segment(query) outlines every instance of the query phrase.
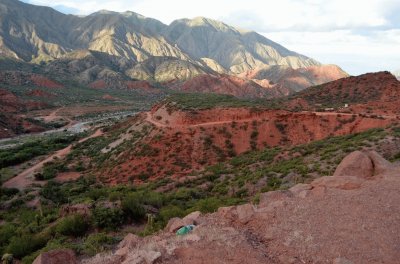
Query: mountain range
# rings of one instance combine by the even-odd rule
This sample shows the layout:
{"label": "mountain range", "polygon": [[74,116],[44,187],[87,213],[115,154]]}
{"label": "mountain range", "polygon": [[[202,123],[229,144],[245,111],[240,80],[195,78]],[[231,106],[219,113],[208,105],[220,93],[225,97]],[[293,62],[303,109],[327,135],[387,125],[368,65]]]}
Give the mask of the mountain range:
{"label": "mountain range", "polygon": [[[201,17],[175,20],[168,26],[159,21],[133,12],[120,13],[108,11],[101,11],[85,16],[66,15],[48,7],[30,5],[16,0],[0,0],[0,55],[8,59],[0,60],[0,67],[8,71],[10,64],[36,64],[41,73],[60,80],[73,80],[86,85],[101,80],[105,88],[127,87],[123,81],[142,80],[165,84],[176,83],[167,87],[183,90],[182,83],[199,75],[214,76],[212,79],[227,75],[242,79],[242,82],[252,87],[249,97],[268,97],[287,94],[314,85],[348,76],[337,66],[324,67],[316,60],[289,50],[278,44],[255,32],[235,28],[221,22]],[[226,89],[215,88],[210,90],[222,93],[240,94],[228,92],[234,88]]]}

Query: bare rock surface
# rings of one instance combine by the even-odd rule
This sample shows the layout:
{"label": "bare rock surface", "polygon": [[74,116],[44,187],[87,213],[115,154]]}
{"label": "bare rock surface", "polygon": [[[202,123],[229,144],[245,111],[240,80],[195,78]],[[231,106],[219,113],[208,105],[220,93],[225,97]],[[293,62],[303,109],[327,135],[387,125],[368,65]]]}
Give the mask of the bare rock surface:
{"label": "bare rock surface", "polygon": [[[318,179],[311,183],[297,185],[286,191],[280,191],[261,194],[259,206],[249,204],[220,208],[216,213],[203,215],[196,212],[182,219],[177,218],[173,221],[181,221],[191,219],[192,223],[196,222],[196,227],[188,235],[178,236],[171,232],[172,221],[163,232],[142,239],[130,234],[120,245],[116,252],[105,253],[82,261],[82,263],[230,263],[236,264],[251,263],[324,263],[347,264],[380,263],[397,264],[400,257],[400,191],[400,168],[394,166],[375,153],[360,152],[351,154],[343,160],[348,166],[341,164],[344,169],[349,171],[350,175],[331,176]],[[360,162],[360,158],[365,164],[374,163],[372,176],[371,167],[365,168],[349,164],[349,160]],[[368,173],[368,177],[364,177],[361,172]]]}
{"label": "bare rock surface", "polygon": [[34,261],[33,264],[74,264],[78,263],[75,254],[72,250],[68,249],[64,249],[60,250],[54,250],[40,254]]}
{"label": "bare rock surface", "polygon": [[369,156],[365,153],[360,151],[355,151],[350,154],[344,158],[335,171],[334,176],[353,176],[365,178],[372,177],[374,173],[374,167],[372,161]]}

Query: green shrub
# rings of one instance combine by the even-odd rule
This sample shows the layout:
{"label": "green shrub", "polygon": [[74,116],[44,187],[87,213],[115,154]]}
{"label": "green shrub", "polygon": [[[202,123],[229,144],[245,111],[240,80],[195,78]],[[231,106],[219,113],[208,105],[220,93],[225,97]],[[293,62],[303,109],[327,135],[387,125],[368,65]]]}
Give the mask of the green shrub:
{"label": "green shrub", "polygon": [[98,207],[93,210],[93,220],[96,227],[110,229],[115,229],[122,225],[124,221],[124,214],[122,210],[118,208],[108,208]]}
{"label": "green shrub", "polygon": [[41,233],[39,234],[34,235],[27,233],[29,234],[24,234],[20,236],[16,236],[12,237],[6,251],[11,254],[15,257],[20,259],[25,256],[26,256],[39,249],[46,245],[47,242],[50,238],[48,234]]}
{"label": "green shrub", "polygon": [[106,250],[111,245],[117,242],[117,239],[114,238],[106,235],[105,233],[96,233],[94,234],[90,234],[86,239],[83,245],[83,252],[88,255],[92,256],[96,254]]}
{"label": "green shrub", "polygon": [[40,193],[43,197],[52,201],[57,204],[61,204],[67,202],[67,198],[66,195],[62,189],[60,184],[53,181],[49,181],[41,190]]}
{"label": "green shrub", "polygon": [[203,213],[211,213],[216,211],[219,207],[223,205],[223,202],[217,198],[213,197],[211,197],[209,198],[203,199],[198,201],[194,207],[195,210],[198,210],[202,212]]}
{"label": "green shrub", "polygon": [[68,216],[61,220],[57,226],[56,231],[62,235],[78,237],[84,235],[88,229],[89,228],[89,224],[87,220],[81,215],[70,215],[72,216]]}
{"label": "green shrub", "polygon": [[106,197],[108,195],[107,190],[103,189],[91,189],[87,194],[87,196],[93,200],[95,200],[95,201],[103,197]]}
{"label": "green shrub", "polygon": [[4,196],[9,197],[11,197],[19,193],[19,190],[15,188],[0,188],[0,197],[4,195]]}
{"label": "green shrub", "polygon": [[170,205],[162,208],[159,213],[159,217],[160,217],[164,224],[166,224],[169,220],[170,219],[174,217],[182,217],[185,215],[185,211],[181,208],[177,206]]}
{"label": "green shrub", "polygon": [[145,210],[141,203],[141,199],[138,194],[130,194],[124,198],[121,205],[122,205],[122,209],[126,215],[135,221],[140,221],[144,219],[146,211]]}
{"label": "green shrub", "polygon": [[7,223],[7,224],[0,226],[0,248],[1,248],[7,245],[12,237],[14,236],[16,232],[16,228],[14,225]]}

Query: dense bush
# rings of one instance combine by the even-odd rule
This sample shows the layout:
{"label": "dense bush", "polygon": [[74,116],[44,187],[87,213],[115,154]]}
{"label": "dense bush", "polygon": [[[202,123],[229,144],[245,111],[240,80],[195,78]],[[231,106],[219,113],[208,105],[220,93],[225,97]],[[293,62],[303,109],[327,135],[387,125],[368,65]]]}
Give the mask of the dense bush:
{"label": "dense bush", "polygon": [[86,239],[83,245],[83,251],[84,253],[92,256],[103,251],[107,249],[107,247],[111,245],[116,242],[116,239],[112,237],[108,236],[104,233],[97,233],[93,234],[90,234]]}
{"label": "dense bush", "polygon": [[0,227],[0,253],[1,255],[5,253],[4,250],[4,249],[9,242],[12,237],[16,234],[16,228],[14,225],[10,224],[6,224],[1,226]]}
{"label": "dense bush", "polygon": [[14,196],[14,195],[19,193],[19,190],[15,188],[0,188],[0,197],[4,195],[5,196],[10,197]]}
{"label": "dense bush", "polygon": [[160,218],[164,224],[167,224],[169,219],[173,218],[174,217],[182,217],[185,215],[185,211],[180,207],[176,206],[169,206],[162,208],[159,213]]}
{"label": "dense bush", "polygon": [[37,156],[47,154],[52,151],[56,150],[61,149],[67,146],[79,137],[75,135],[73,136],[64,136],[56,137],[48,139],[40,139],[25,143],[20,146],[10,149],[6,149],[0,150],[0,169],[6,167],[16,165],[29,160]]}
{"label": "dense bush", "polygon": [[108,195],[107,190],[103,189],[91,189],[87,194],[88,197],[95,201],[103,197],[107,197]]}
{"label": "dense bush", "polygon": [[93,220],[96,227],[114,230],[115,229],[122,225],[124,221],[124,214],[122,210],[118,208],[108,208],[98,207],[93,210]]}
{"label": "dense bush", "polygon": [[51,238],[46,234],[38,234],[34,235],[27,233],[28,234],[23,234],[20,236],[16,236],[12,237],[8,246],[6,249],[7,253],[11,254],[15,257],[20,259],[21,258],[30,254],[46,245],[47,241]]}
{"label": "dense bush", "polygon": [[59,172],[63,172],[67,170],[67,169],[64,163],[62,162],[48,162],[44,164],[44,165],[41,173],[39,173],[35,174],[35,178],[38,180],[49,180],[55,178]]}
{"label": "dense bush", "polygon": [[125,214],[133,220],[135,221],[139,221],[144,219],[145,215],[146,212],[141,203],[141,199],[138,194],[131,194],[129,195],[123,199],[122,204],[122,208]]}
{"label": "dense bush", "polygon": [[67,198],[65,193],[61,187],[61,184],[57,183],[53,181],[49,181],[41,190],[40,192],[41,196],[52,201],[57,204],[61,204],[67,202]]}
{"label": "dense bush", "polygon": [[78,237],[84,235],[88,229],[89,228],[89,224],[87,220],[81,215],[72,215],[66,217],[59,222],[56,228],[57,232],[63,235],[70,236]]}

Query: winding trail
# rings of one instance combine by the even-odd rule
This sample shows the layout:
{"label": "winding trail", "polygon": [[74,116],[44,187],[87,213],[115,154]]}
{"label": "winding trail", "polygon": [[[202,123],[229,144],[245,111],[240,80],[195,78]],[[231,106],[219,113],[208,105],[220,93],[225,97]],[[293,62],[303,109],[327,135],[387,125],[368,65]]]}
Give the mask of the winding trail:
{"label": "winding trail", "polygon": [[[3,185],[3,187],[10,188],[16,188],[22,190],[35,183],[36,184],[44,185],[47,181],[38,181],[34,179],[34,173],[42,168],[44,164],[51,161],[55,158],[59,158],[59,159],[64,157],[70,153],[72,149],[72,143],[64,149],[59,150],[52,154],[42,161],[27,169],[22,172],[16,176],[7,181]],[[91,135],[78,141],[80,143],[84,142],[89,139],[103,135],[102,129],[98,129]]]}
{"label": "winding trail", "polygon": [[[191,128],[196,127],[209,126],[225,124],[230,124],[233,122],[241,123],[246,122],[251,122],[255,120],[260,120],[264,119],[262,117],[258,118],[257,117],[253,118],[247,118],[235,120],[217,121],[205,122],[196,124],[172,125],[168,125],[160,122],[154,119],[151,113],[152,112],[146,112],[146,116],[145,120],[150,123],[156,126],[157,127],[184,127]],[[349,113],[331,112],[311,112],[310,112],[305,111],[300,113],[303,113],[314,114],[318,116],[350,116],[357,115],[358,117],[358,114]],[[395,119],[399,116],[395,115],[381,115],[383,118],[388,119]],[[372,118],[372,115],[367,115],[364,117],[368,118]]]}

